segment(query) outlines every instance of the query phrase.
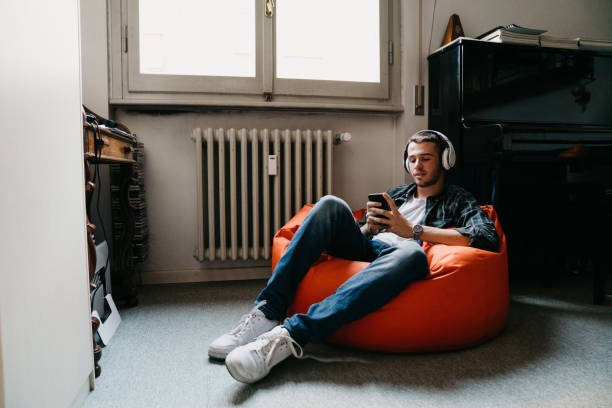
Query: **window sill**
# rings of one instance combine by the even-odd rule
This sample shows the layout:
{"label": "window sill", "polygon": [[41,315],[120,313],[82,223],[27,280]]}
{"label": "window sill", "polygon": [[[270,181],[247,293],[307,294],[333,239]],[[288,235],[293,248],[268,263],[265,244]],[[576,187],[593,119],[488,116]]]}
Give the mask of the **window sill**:
{"label": "window sill", "polygon": [[398,113],[404,112],[404,107],[400,104],[396,104],[389,102],[381,102],[365,101],[361,102],[339,101],[337,103],[309,101],[283,100],[279,97],[267,102],[262,100],[259,96],[251,98],[242,98],[234,100],[226,100],[221,96],[210,99],[186,98],[151,98],[109,99],[110,105],[127,109],[150,110],[267,110],[325,111],[352,111]]}

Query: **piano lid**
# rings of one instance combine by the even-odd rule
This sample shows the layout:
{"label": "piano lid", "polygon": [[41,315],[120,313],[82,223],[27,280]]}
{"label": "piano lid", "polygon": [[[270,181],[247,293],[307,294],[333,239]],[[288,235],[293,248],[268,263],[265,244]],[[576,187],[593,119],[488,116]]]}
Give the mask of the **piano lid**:
{"label": "piano lid", "polygon": [[462,113],[464,122],[468,124],[487,123],[497,123],[566,126],[580,126],[612,128],[612,55],[581,51],[529,46],[501,44],[478,41],[463,41],[457,45],[462,47]]}

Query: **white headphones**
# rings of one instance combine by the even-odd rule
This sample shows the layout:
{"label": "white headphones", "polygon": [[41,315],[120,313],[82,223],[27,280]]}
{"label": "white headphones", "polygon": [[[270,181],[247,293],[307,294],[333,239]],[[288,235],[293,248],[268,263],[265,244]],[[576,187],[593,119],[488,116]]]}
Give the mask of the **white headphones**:
{"label": "white headphones", "polygon": [[[454,166],[456,160],[456,156],[454,148],[451,142],[445,135],[440,132],[433,130],[422,130],[414,134],[416,135],[423,134],[432,133],[436,135],[443,140],[446,145],[444,149],[441,154],[441,163],[444,169],[448,171]],[[406,171],[410,174],[410,170],[408,158],[408,144],[405,148],[404,153],[404,166]]]}

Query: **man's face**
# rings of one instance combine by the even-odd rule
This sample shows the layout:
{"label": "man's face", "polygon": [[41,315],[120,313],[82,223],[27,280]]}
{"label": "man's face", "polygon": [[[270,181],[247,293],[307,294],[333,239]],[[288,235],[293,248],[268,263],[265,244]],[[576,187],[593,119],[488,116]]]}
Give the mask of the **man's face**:
{"label": "man's face", "polygon": [[408,157],[410,172],[413,177],[415,182],[418,187],[427,187],[436,184],[442,176],[442,168],[440,164],[440,155],[434,142],[423,142],[419,143],[411,142],[408,147]]}

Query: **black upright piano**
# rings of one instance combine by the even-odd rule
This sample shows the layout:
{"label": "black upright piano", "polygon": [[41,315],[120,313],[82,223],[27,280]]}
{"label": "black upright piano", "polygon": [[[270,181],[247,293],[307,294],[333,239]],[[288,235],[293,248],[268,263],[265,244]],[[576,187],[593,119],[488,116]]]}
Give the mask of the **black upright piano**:
{"label": "black upright piano", "polygon": [[579,268],[594,274],[594,301],[601,304],[605,297],[605,277],[609,267],[606,251],[610,251],[610,239],[598,236],[610,237],[612,190],[612,54],[524,45],[493,43],[461,38],[429,55],[429,128],[445,132],[457,150],[457,165],[449,175],[450,181],[462,185],[472,192],[481,203],[493,203],[508,238],[510,277],[537,276],[548,282],[565,268]]}

